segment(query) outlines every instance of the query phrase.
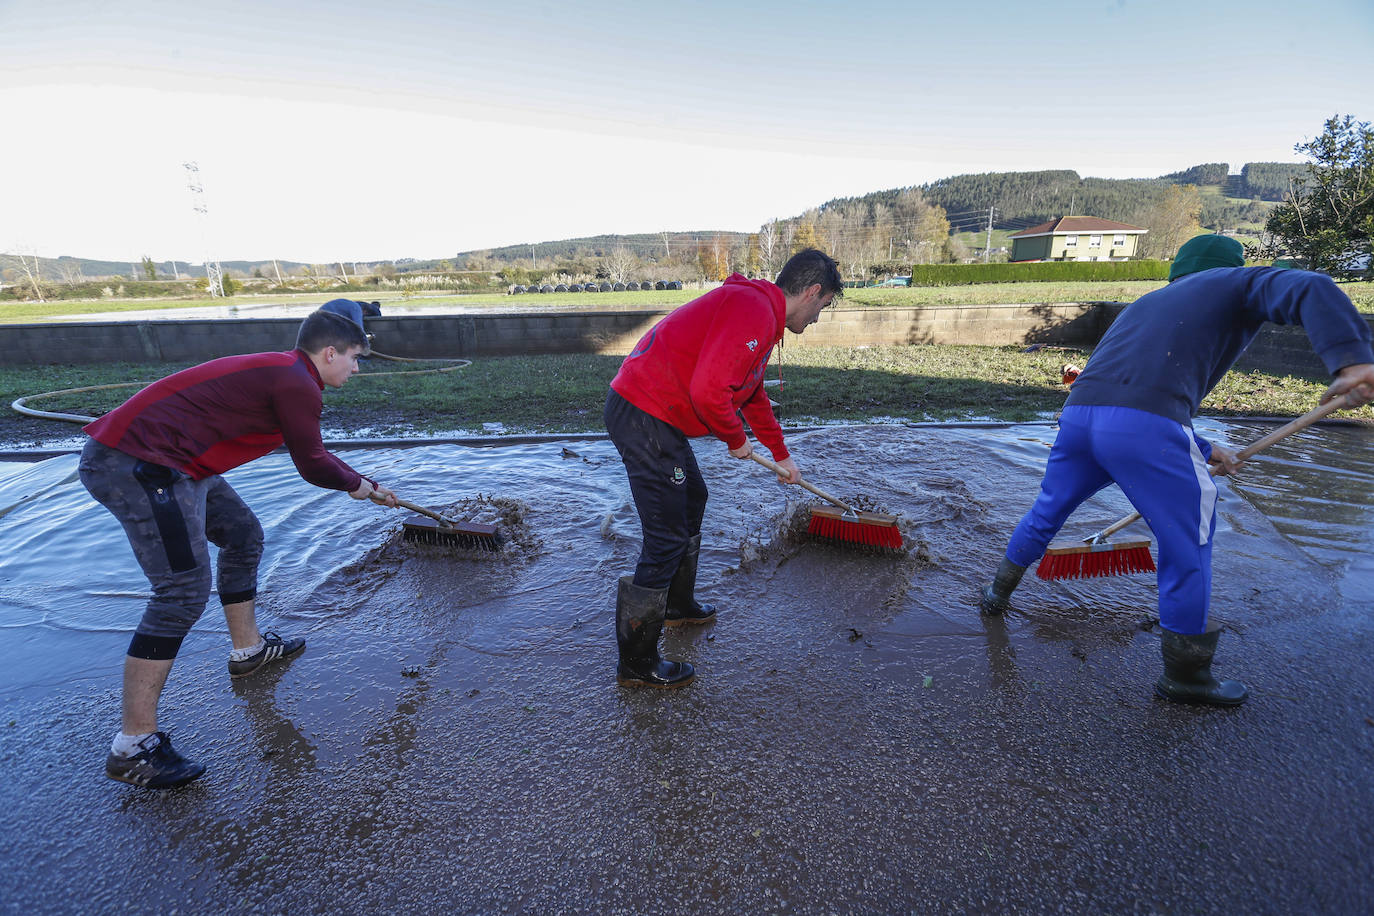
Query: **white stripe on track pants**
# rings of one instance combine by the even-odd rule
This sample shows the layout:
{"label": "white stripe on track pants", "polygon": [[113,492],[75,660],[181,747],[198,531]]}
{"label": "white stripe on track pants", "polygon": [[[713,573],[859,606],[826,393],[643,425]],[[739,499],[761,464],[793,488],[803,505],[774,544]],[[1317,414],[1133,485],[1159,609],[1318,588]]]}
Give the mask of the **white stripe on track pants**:
{"label": "white stripe on track pants", "polygon": [[1135,408],[1071,405],[1061,414],[1059,433],[1050,455],[1038,497],[1013,534],[1005,555],[1014,563],[1027,567],[1037,560],[1071,514],[1085,500],[1114,481],[1149,525],[1158,545],[1159,616],[1163,627],[1180,633],[1197,634],[1205,631],[1210,601],[1212,540],[1217,490],[1190,427]]}

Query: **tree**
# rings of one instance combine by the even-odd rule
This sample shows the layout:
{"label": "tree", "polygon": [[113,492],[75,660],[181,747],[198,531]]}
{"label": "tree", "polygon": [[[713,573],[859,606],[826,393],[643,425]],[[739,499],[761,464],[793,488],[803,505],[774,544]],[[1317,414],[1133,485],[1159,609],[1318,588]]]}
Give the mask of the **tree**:
{"label": "tree", "polygon": [[85,281],[80,262],[75,259],[63,257],[59,259],[57,265],[59,274],[62,282],[68,285],[75,285]]}
{"label": "tree", "polygon": [[843,276],[853,276],[862,258],[861,254],[862,248],[858,230],[858,221],[851,213],[852,205],[843,204],[829,207],[820,212],[815,227],[817,241],[810,246],[822,249],[835,260]]}
{"label": "tree", "polygon": [[932,263],[941,258],[954,259],[952,254],[944,252],[951,228],[946,212],[943,207],[930,205],[918,189],[910,189],[898,195],[896,209],[898,224],[905,230],[906,256],[914,263]]}
{"label": "tree", "polygon": [[765,278],[774,278],[781,269],[784,247],[781,226],[776,218],[763,225],[758,234],[758,246],[759,268]]}
{"label": "tree", "polygon": [[1340,276],[1351,274],[1362,260],[1367,265],[1374,238],[1374,131],[1369,122],[1361,122],[1348,115],[1329,117],[1320,136],[1294,148],[1314,160],[1306,166],[1307,175],[1294,183],[1283,201],[1271,212],[1265,228],[1271,238],[1259,251],[1269,257],[1285,253],[1303,258],[1309,267]]}
{"label": "tree", "polygon": [[1229,177],[1229,163],[1207,163],[1195,166],[1180,172],[1172,173],[1162,176],[1162,180],[1178,184],[1205,185],[1224,185]]}
{"label": "tree", "polygon": [[732,273],[730,241],[717,233],[710,241],[698,243],[698,265],[702,278],[709,281],[722,281]]}
{"label": "tree", "polygon": [[638,258],[625,245],[619,245],[604,258],[604,266],[611,282],[616,283],[625,283],[638,263]]}
{"label": "tree", "polygon": [[[806,249],[819,247],[817,228],[814,222],[810,219],[806,219],[797,225],[791,239],[789,247],[789,254],[794,254]],[[809,212],[814,215],[814,210]]]}
{"label": "tree", "polygon": [[1202,207],[1201,194],[1194,185],[1172,185],[1165,189],[1145,212],[1142,218],[1143,225],[1150,230],[1143,240],[1151,257],[1171,260],[1184,242],[1202,231],[1198,221]]}
{"label": "tree", "polygon": [[745,244],[745,254],[743,260],[746,275],[752,277],[760,277],[762,262],[760,250],[760,236],[757,232],[747,236]]}
{"label": "tree", "polygon": [[18,253],[12,256],[5,256],[6,261],[11,264],[17,260],[19,272],[30,292],[31,297],[41,302],[46,302],[42,286],[41,264],[36,253],[25,249],[21,246],[16,246]]}
{"label": "tree", "polygon": [[1245,164],[1242,169],[1242,189],[1246,197],[1268,201],[1281,201],[1288,192],[1292,181],[1305,175],[1305,166],[1299,163],[1280,163],[1261,162]]}
{"label": "tree", "polygon": [[142,257],[142,269],[145,279],[150,280],[157,280],[156,270],[156,266],[150,257],[146,255]]}

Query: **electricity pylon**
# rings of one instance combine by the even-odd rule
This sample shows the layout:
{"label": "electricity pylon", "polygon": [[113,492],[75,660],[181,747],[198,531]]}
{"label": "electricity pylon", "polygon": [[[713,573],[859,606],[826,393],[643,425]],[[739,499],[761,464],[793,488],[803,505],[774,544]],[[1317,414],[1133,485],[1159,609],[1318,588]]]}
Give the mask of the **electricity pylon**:
{"label": "electricity pylon", "polygon": [[[201,216],[202,244],[207,236],[208,209],[205,199],[203,184],[200,179],[198,164],[192,161],[183,163],[188,179],[188,187],[193,194],[193,209]],[[208,283],[209,294],[213,297],[225,297],[222,268],[217,259],[207,254],[204,264]]]}

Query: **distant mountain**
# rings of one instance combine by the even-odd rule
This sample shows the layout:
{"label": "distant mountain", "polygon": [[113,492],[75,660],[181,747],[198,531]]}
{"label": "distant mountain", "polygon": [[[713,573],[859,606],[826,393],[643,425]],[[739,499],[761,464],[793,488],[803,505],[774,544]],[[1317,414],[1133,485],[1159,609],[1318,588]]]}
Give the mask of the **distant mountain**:
{"label": "distant mountain", "polygon": [[[1017,230],[1067,214],[1083,214],[1127,222],[1137,218],[1169,185],[1195,185],[1212,192],[1204,196],[1201,223],[1205,228],[1230,229],[1239,224],[1261,224],[1268,210],[1267,202],[1279,200],[1290,182],[1307,174],[1303,163],[1247,163],[1238,174],[1230,174],[1229,163],[1205,163],[1152,179],[1120,179],[1082,178],[1073,170],[983,173],[954,176],[918,186],[927,202],[945,208],[952,233],[986,229],[989,207],[993,208],[994,229]],[[550,258],[572,260],[582,257],[603,257],[621,246],[642,257],[676,251],[703,241],[724,239],[733,244],[748,234],[728,230],[629,235],[605,235],[460,252],[453,259],[456,263],[483,257],[499,262]],[[833,199],[817,206],[817,212],[840,206],[892,204],[905,188],[893,188],[856,197]],[[437,267],[439,262],[421,262],[418,267]]]}
{"label": "distant mountain", "polygon": [[[953,176],[917,186],[927,202],[945,209],[952,233],[985,229],[991,207],[994,229],[1017,230],[1063,215],[1075,214],[1131,222],[1168,186],[1190,184],[1204,188],[1202,226],[1222,230],[1262,222],[1270,202],[1280,200],[1294,182],[1306,176],[1305,164],[1261,162],[1245,164],[1239,173],[1231,174],[1228,163],[1205,163],[1152,179],[1120,179],[1084,178],[1072,170],[982,173]],[[389,261],[401,272],[448,269],[486,261],[496,266],[516,261],[552,259],[569,263],[604,258],[621,248],[646,260],[696,250],[701,243],[735,245],[749,234],[736,231],[701,230],[580,237],[458,252],[450,259],[421,260],[406,258]],[[72,278],[144,277],[142,264],[65,256],[39,259],[45,278],[70,282]],[[301,262],[265,260],[220,261],[221,267],[230,275],[272,277],[276,268],[284,274],[309,266]],[[881,204],[891,205],[905,188],[893,188],[856,197],[831,199],[813,209],[821,213],[831,208],[862,209]],[[155,262],[158,278],[204,277],[204,266],[163,260]],[[0,266],[10,266],[11,256],[0,254]]]}
{"label": "distant mountain", "polygon": [[[71,282],[119,277],[139,281],[146,279],[142,261],[114,261],[66,256],[55,258],[38,258],[43,278],[54,281]],[[158,280],[201,278],[206,276],[203,264],[166,260],[153,262]],[[274,276],[273,260],[261,261],[220,261],[223,271],[241,276],[253,276],[255,271],[260,271],[265,278]],[[302,263],[282,260],[275,263],[284,275],[294,269],[306,266]],[[16,255],[0,253],[0,267],[9,268]]]}
{"label": "distant mountain", "polygon": [[[460,252],[455,257],[455,261],[464,262],[474,258],[486,257],[498,262],[549,259],[570,261],[582,258],[603,258],[622,248],[642,258],[658,256],[669,257],[685,251],[695,252],[699,244],[723,238],[733,243],[749,234],[735,231],[719,230],[699,230],[617,235],[602,235],[522,244]],[[416,262],[419,267],[437,267],[438,261]]]}

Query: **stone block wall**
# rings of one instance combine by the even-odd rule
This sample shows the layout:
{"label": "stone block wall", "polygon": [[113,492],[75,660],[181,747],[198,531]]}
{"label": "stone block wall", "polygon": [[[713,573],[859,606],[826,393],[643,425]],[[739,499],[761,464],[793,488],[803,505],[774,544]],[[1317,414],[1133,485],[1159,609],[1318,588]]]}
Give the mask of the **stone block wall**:
{"label": "stone block wall", "polygon": [[882,308],[828,309],[822,313],[820,320],[799,337],[788,337],[788,346],[838,346],[944,344],[1015,346],[1043,343],[1070,346],[1089,346],[1099,338],[1105,327],[1103,312],[1097,303],[1069,303],[1065,304],[1017,304],[982,306],[949,306],[914,308]]}
{"label": "stone block wall", "polygon": [[[802,335],[788,335],[788,346],[864,346],[926,344],[1024,346],[1036,343],[1090,348],[1125,306],[1120,303],[1085,302],[1060,304],[1022,304],[912,308],[830,308]],[[238,353],[291,349],[300,320],[295,318],[215,319],[153,321],[61,322],[0,326],[0,365],[47,365],[120,362],[195,362]],[[541,311],[471,315],[412,315],[369,319],[368,326],[378,352],[409,358],[456,358],[581,352],[624,355],[667,310],[620,310],[598,311]],[[1238,363],[1238,368],[1284,374],[1324,375],[1325,371],[1312,352],[1302,329],[1267,326]]]}

